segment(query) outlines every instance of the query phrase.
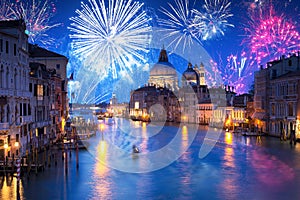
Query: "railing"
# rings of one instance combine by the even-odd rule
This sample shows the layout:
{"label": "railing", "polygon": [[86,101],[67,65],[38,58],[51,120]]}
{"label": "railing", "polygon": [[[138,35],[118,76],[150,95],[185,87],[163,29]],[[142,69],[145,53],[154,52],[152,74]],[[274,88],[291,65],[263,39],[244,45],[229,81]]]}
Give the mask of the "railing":
{"label": "railing", "polygon": [[9,123],[7,122],[5,123],[0,123],[0,130],[9,130]]}

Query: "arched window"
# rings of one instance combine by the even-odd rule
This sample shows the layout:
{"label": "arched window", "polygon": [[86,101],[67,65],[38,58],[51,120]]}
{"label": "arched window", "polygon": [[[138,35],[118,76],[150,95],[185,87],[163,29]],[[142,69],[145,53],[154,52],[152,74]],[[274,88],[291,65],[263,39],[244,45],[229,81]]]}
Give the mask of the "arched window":
{"label": "arched window", "polygon": [[14,72],[14,89],[17,89],[17,70],[15,67]]}
{"label": "arched window", "polygon": [[7,66],[6,71],[6,88],[9,88],[9,69]]}
{"label": "arched window", "polygon": [[7,121],[10,125],[11,120],[10,119],[10,108],[8,104],[7,106],[7,111],[6,116],[7,114],[6,119],[7,117]]}
{"label": "arched window", "polygon": [[0,88],[3,88],[3,80],[4,74],[2,73],[4,73],[3,69],[3,65],[1,65],[0,74]]}

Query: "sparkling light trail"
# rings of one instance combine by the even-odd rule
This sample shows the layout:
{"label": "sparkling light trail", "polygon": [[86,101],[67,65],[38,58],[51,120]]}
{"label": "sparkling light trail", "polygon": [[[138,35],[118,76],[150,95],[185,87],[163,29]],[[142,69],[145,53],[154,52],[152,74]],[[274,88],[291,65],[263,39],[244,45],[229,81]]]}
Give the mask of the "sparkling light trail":
{"label": "sparkling light trail", "polygon": [[234,27],[234,25],[229,22],[228,19],[232,17],[233,17],[233,15],[230,11],[230,7],[231,3],[226,0],[205,0],[205,3],[203,7],[204,11],[202,12],[198,10],[194,9],[192,11],[195,15],[193,22],[195,23],[195,26],[199,28],[201,34],[201,38],[202,40],[206,40],[214,38],[215,36],[222,35],[224,36],[224,31],[229,27]]}
{"label": "sparkling light trail", "polygon": [[29,42],[34,44],[38,43],[46,47],[55,44],[55,40],[47,34],[50,30],[61,25],[60,23],[53,23],[55,24],[50,23],[53,17],[56,12],[56,8],[54,3],[47,2],[49,0],[41,1],[34,0],[30,1],[16,1],[16,3],[12,3],[9,1],[2,1],[1,4],[2,7],[0,11],[1,15],[0,20],[9,20],[24,19],[26,26],[26,32],[29,37]]}
{"label": "sparkling light trail", "polygon": [[110,74],[116,79],[121,71],[132,71],[131,65],[133,64],[145,61],[142,53],[147,52],[146,48],[149,44],[151,39],[151,28],[148,24],[149,17],[147,17],[145,12],[142,9],[143,3],[123,0],[109,0],[107,8],[105,0],[90,0],[88,4],[81,3],[82,10],[76,10],[78,16],[69,18],[72,22],[71,26],[67,27],[74,33],[69,36],[73,39],[72,42],[74,53],[82,60],[85,67],[103,77],[105,77]]}
{"label": "sparkling light trail", "polygon": [[168,3],[170,10],[164,8],[158,9],[164,14],[164,18],[158,18],[158,24],[163,28],[162,33],[164,38],[168,38],[171,40],[170,44],[167,44],[167,48],[173,46],[172,50],[175,51],[178,49],[182,49],[189,48],[196,42],[200,42],[199,37],[198,39],[199,33],[199,24],[197,27],[193,22],[193,16],[191,10],[192,10],[189,3],[189,0],[175,0],[175,5]]}

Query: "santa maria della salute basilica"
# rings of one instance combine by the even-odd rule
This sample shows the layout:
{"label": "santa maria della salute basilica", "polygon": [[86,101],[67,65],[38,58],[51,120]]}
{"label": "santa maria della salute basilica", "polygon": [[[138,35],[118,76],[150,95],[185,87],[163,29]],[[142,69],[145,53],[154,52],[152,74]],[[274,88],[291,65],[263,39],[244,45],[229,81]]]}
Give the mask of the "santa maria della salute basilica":
{"label": "santa maria della salute basilica", "polygon": [[[154,65],[150,71],[150,76],[148,81],[149,85],[158,87],[167,88],[173,91],[177,90],[179,89],[179,85],[178,80],[179,78],[176,70],[172,64],[168,61],[167,51],[163,48],[160,53],[158,62]],[[204,66],[201,62],[200,67],[199,69],[196,64],[194,68],[193,68],[191,63],[189,63],[188,67],[184,73],[183,72],[182,80],[182,84],[186,83],[186,81],[187,81],[192,84],[199,85],[205,85],[205,75]]]}
{"label": "santa maria della salute basilica", "polygon": [[199,67],[195,64],[194,68],[190,62],[181,76],[169,61],[167,51],[163,48],[160,52],[158,62],[154,64],[150,71],[149,79],[147,85],[139,88],[131,92],[131,95],[129,105],[129,114],[132,120],[153,121],[166,121],[181,122],[182,120],[193,123],[200,122],[207,124],[209,122],[211,113],[207,112],[206,117],[201,115],[197,117],[196,111],[197,106],[202,103],[211,111],[211,105],[209,93],[207,86],[205,83],[205,74],[204,65],[201,63]]}

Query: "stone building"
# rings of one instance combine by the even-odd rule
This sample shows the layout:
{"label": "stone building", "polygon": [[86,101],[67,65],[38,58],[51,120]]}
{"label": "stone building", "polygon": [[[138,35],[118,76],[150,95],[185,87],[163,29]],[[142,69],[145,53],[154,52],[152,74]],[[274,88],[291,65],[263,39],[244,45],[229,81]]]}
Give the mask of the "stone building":
{"label": "stone building", "polygon": [[256,119],[258,127],[271,135],[279,136],[284,133],[288,138],[292,130],[296,132],[296,136],[300,138],[299,131],[299,94],[300,96],[299,87],[300,56],[298,52],[298,55],[294,54],[287,57],[283,56],[279,59],[268,63],[265,69],[262,68],[255,73],[255,87],[254,104],[255,112],[252,118]]}
{"label": "stone building", "polygon": [[0,159],[3,160],[6,156],[9,158],[19,156],[23,153],[22,149],[28,145],[28,139],[27,141],[29,131],[28,127],[32,120],[30,112],[30,102],[31,98],[28,85],[29,85],[29,68],[28,45],[28,37],[25,33],[26,27],[23,20],[14,20],[12,21],[0,21],[0,119]]}
{"label": "stone building", "polygon": [[30,126],[30,151],[34,148],[40,148],[49,145],[51,141],[55,140],[56,136],[56,117],[55,113],[60,110],[55,110],[55,106],[60,102],[56,99],[55,82],[55,72],[47,69],[46,66],[40,63],[34,63],[30,62],[30,73],[29,90],[32,94],[31,101],[31,112],[33,120]]}
{"label": "stone building", "polygon": [[62,118],[67,115],[67,107],[68,103],[66,87],[66,70],[67,58],[33,45],[28,44],[28,35],[26,35],[26,26],[24,20],[13,20],[9,21],[0,21],[0,160],[2,161],[6,158],[10,159],[25,155],[31,151],[33,147],[41,147],[56,139],[58,127],[62,127]]}
{"label": "stone building", "polygon": [[171,121],[180,122],[180,111],[179,102],[177,98],[172,91],[167,88],[152,86],[148,85],[140,88],[131,92],[130,102],[129,103],[129,114],[132,120],[151,121]]}
{"label": "stone building", "polygon": [[56,98],[58,104],[57,105],[59,108],[59,116],[56,117],[56,123],[58,124],[57,131],[58,132],[64,132],[64,126],[69,114],[69,101],[67,93],[67,81],[66,70],[68,62],[68,59],[64,56],[51,51],[47,50],[36,45],[29,44],[29,50],[30,56],[29,58],[30,62],[34,62],[43,64],[50,70],[55,70],[55,76],[59,79],[56,79],[56,84],[55,88],[60,89],[56,91],[55,99]]}

